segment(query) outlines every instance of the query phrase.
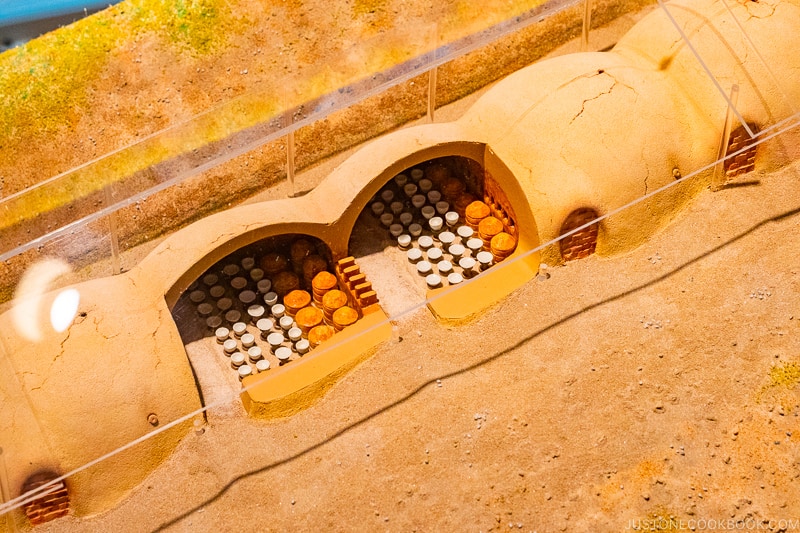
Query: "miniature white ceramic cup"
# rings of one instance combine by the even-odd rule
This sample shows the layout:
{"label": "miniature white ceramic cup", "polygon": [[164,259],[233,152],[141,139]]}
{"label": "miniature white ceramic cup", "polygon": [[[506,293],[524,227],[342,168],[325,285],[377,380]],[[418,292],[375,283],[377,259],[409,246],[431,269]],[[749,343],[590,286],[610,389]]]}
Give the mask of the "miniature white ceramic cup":
{"label": "miniature white ceramic cup", "polygon": [[283,317],[285,312],[285,306],[281,304],[276,304],[271,307],[271,315],[277,319],[279,319]]}
{"label": "miniature white ceramic cup", "polygon": [[217,302],[217,308],[221,310],[221,311],[225,311],[229,310],[232,306],[232,300],[229,298],[220,298]]}
{"label": "miniature white ceramic cup", "polygon": [[221,317],[216,315],[211,315],[206,320],[206,325],[209,329],[213,331],[220,327],[223,321]]}
{"label": "miniature white ceramic cup", "polygon": [[453,258],[457,261],[464,255],[465,251],[465,247],[460,244],[453,244],[449,246],[448,251]]}
{"label": "miniature white ceramic cup", "polygon": [[284,332],[288,332],[294,325],[294,319],[287,315],[285,315],[280,318],[279,323],[280,327]]}
{"label": "miniature white ceramic cup", "polygon": [[431,190],[427,192],[427,197],[429,201],[432,205],[434,205],[441,200],[441,196],[442,196],[440,192],[436,190]]}
{"label": "miniature white ceramic cup", "polygon": [[426,282],[429,288],[435,288],[441,286],[442,280],[440,276],[436,274],[430,274],[426,276]]}
{"label": "miniature white ceramic cup", "polygon": [[410,248],[407,253],[407,258],[412,264],[418,262],[422,257],[422,251],[417,248]]}
{"label": "miniature white ceramic cup", "polygon": [[429,225],[431,229],[435,232],[438,232],[442,227],[444,222],[443,221],[441,217],[436,216],[429,219]]}
{"label": "miniature white ceramic cup", "polygon": [[215,335],[216,339],[219,344],[223,344],[227,340],[229,339],[230,333],[229,329],[224,327],[220,327],[215,331]]}
{"label": "miniature white ceramic cup", "polygon": [[270,367],[270,363],[269,361],[265,359],[260,359],[256,364],[256,370],[259,372],[263,372],[269,369]]}
{"label": "miniature white ceramic cup", "polygon": [[411,236],[407,234],[402,234],[397,237],[398,245],[401,249],[408,249],[411,244]]}
{"label": "miniature white ceramic cup", "polygon": [[255,326],[261,318],[265,315],[266,311],[263,305],[255,304],[257,305],[252,305],[247,309],[247,313],[251,321]]}
{"label": "miniature white ceramic cup", "polygon": [[233,278],[230,283],[231,287],[237,290],[241,290],[245,288],[247,285],[247,279],[243,277],[239,276],[238,276],[234,278]]}
{"label": "miniature white ceramic cup", "polygon": [[230,324],[234,324],[240,321],[241,317],[241,312],[235,309],[231,309],[225,313],[225,320]]}
{"label": "miniature white ceramic cup", "polygon": [[444,276],[448,275],[448,274],[452,273],[453,269],[453,265],[450,261],[442,260],[437,265],[437,269],[439,273]]}
{"label": "miniature white ceramic cup", "polygon": [[385,208],[385,204],[383,202],[377,201],[379,202],[374,202],[371,206],[371,210],[374,216],[378,217],[382,215],[384,212]]}
{"label": "miniature white ceramic cup", "polygon": [[246,257],[241,260],[241,264],[242,268],[246,271],[250,271],[255,265],[255,259],[251,257]]}
{"label": "miniature white ceramic cup", "polygon": [[431,263],[427,261],[423,260],[424,261],[419,261],[416,266],[417,266],[417,270],[419,274],[423,275],[427,275],[431,272],[432,268]]}
{"label": "miniature white ceramic cup", "polygon": [[265,340],[271,331],[274,326],[274,322],[268,318],[262,318],[257,322],[256,326],[261,333],[261,338]]}
{"label": "miniature white ceramic cup", "polygon": [[383,225],[388,228],[393,222],[394,220],[394,215],[390,213],[385,213],[380,216],[380,220]]}
{"label": "miniature white ceramic cup", "polygon": [[261,348],[257,346],[252,346],[247,350],[248,358],[252,363],[256,363],[263,358],[263,354]]}
{"label": "miniature white ceramic cup", "polygon": [[396,201],[391,203],[390,208],[391,210],[394,215],[398,215],[403,211],[404,207],[404,203],[399,201]]}
{"label": "miniature white ceramic cup", "polygon": [[278,359],[280,364],[283,364],[288,361],[291,356],[292,350],[287,347],[281,346],[275,350],[275,354]]}
{"label": "miniature white ceramic cup", "polygon": [[240,338],[246,331],[246,324],[243,322],[237,322],[233,325],[232,329],[233,333],[236,338]]}
{"label": "miniature white ceramic cup", "polygon": [[197,311],[200,316],[204,317],[208,317],[212,312],[214,308],[210,303],[204,302],[197,305]]}
{"label": "miniature white ceramic cup", "polygon": [[293,327],[288,330],[287,334],[289,338],[290,341],[295,342],[299,341],[302,337],[302,330],[297,327]]}
{"label": "miniature white ceramic cup", "polygon": [[205,276],[204,275],[203,282],[204,284],[209,287],[217,284],[219,279],[217,275],[215,274],[209,274]]}
{"label": "miniature white ceramic cup", "polygon": [[245,355],[240,352],[236,352],[231,355],[231,364],[233,368],[237,369],[245,363]]}
{"label": "miniature white ceramic cup", "polygon": [[285,340],[283,334],[279,333],[270,333],[267,338],[267,341],[273,353],[280,347]]}
{"label": "miniature white ceramic cup", "polygon": [[232,339],[228,339],[223,342],[223,349],[225,354],[229,356],[235,352],[236,352],[238,345],[236,340]]}
{"label": "miniature white ceramic cup", "polygon": [[487,251],[482,251],[477,254],[476,258],[480,266],[481,270],[485,270],[491,266],[493,261],[493,257],[491,253]]}
{"label": "miniature white ceramic cup", "polygon": [[435,204],[437,212],[440,215],[444,215],[449,211],[449,207],[450,207],[449,203],[445,201],[439,201]]}
{"label": "miniature white ceramic cup", "polygon": [[465,225],[457,228],[456,233],[465,241],[472,237],[475,231],[470,227]]}
{"label": "miniature white ceramic cup", "polygon": [[462,257],[458,262],[463,272],[465,277],[471,277],[474,273],[474,269],[476,262],[474,258],[468,257]]}
{"label": "miniature white ceramic cup", "polygon": [[392,236],[393,237],[397,238],[398,236],[402,234],[403,230],[404,229],[402,224],[393,224],[389,227],[389,231]]}
{"label": "miniature white ceramic cup", "polygon": [[255,337],[250,333],[246,333],[241,336],[241,341],[244,348],[250,348],[254,346],[255,344]]}
{"label": "miniature white ceramic cup", "polygon": [[411,236],[416,238],[420,236],[422,232],[422,228],[421,224],[413,223],[409,225],[408,229]]}
{"label": "miniature white ceramic cup", "polygon": [[432,237],[428,236],[423,236],[419,238],[418,243],[421,249],[426,250],[431,247],[432,247],[434,243]]}
{"label": "miniature white ceramic cup", "polygon": [[394,193],[391,189],[386,189],[381,192],[381,196],[382,200],[386,203],[390,203],[394,198]]}
{"label": "miniature white ceramic cup", "polygon": [[223,273],[227,276],[231,277],[235,276],[239,273],[240,269],[238,265],[236,264],[227,264],[223,269]]}
{"label": "miniature white ceramic cup", "polygon": [[209,294],[214,298],[219,298],[223,296],[225,292],[225,288],[223,286],[219,285],[215,285],[209,289]]}
{"label": "miniature white ceramic cup", "polygon": [[453,227],[457,224],[459,219],[459,215],[457,212],[453,211],[449,211],[445,213],[445,219],[448,226]]}
{"label": "miniature white ceramic cup", "polygon": [[413,168],[410,172],[411,179],[415,182],[417,182],[423,178],[424,174],[422,170],[417,168]]}
{"label": "miniature white ceramic cup", "polygon": [[437,262],[441,260],[443,253],[441,249],[434,247],[427,250],[427,259],[431,262]]}
{"label": "miniature white ceramic cup", "polygon": [[294,345],[295,350],[300,354],[304,354],[308,352],[310,348],[310,342],[306,339],[299,339]]}
{"label": "miniature white ceramic cup", "polygon": [[193,303],[198,304],[202,302],[206,297],[206,293],[200,290],[194,290],[190,295],[190,299]]}
{"label": "miniature white ceramic cup", "polygon": [[435,214],[436,212],[434,207],[432,206],[426,206],[422,207],[421,212],[422,216],[427,220],[431,219]]}
{"label": "miniature white ceramic cup", "polygon": [[464,279],[462,275],[456,272],[452,273],[447,276],[448,282],[451,285],[455,285],[460,283],[464,281]]}
{"label": "miniature white ceramic cup", "polygon": [[402,173],[397,175],[396,175],[394,179],[395,182],[398,187],[403,187],[407,184],[408,180],[408,176]]}
{"label": "miniature white ceramic cup", "polygon": [[455,240],[455,236],[452,232],[448,231],[444,231],[438,235],[438,239],[441,243],[447,247],[452,244]]}
{"label": "miniature white ceramic cup", "polygon": [[418,191],[418,187],[416,184],[412,183],[407,183],[403,188],[405,195],[409,198],[413,197],[417,192]]}
{"label": "miniature white ceramic cup", "polygon": [[269,292],[270,292],[272,284],[270,279],[261,279],[257,284],[257,288],[260,294],[265,294]]}
{"label": "miniature white ceramic cup", "polygon": [[242,380],[247,377],[251,375],[252,375],[252,368],[248,365],[242,365],[240,366],[239,366],[237,371],[238,373],[239,379]]}
{"label": "miniature white ceramic cup", "polygon": [[432,184],[431,180],[427,179],[421,179],[418,183],[419,190],[424,194],[428,193],[431,189],[433,184]]}
{"label": "miniature white ceramic cup", "polygon": [[278,301],[278,297],[277,293],[273,292],[267,292],[264,296],[264,301],[267,306],[271,308],[272,306],[276,305]]}
{"label": "miniature white ceramic cup", "polygon": [[257,283],[261,281],[262,280],[264,276],[264,272],[262,269],[258,268],[254,268],[249,271],[250,278]]}
{"label": "miniature white ceramic cup", "polygon": [[245,290],[240,293],[238,297],[239,301],[246,305],[252,304],[256,300],[256,293],[250,290]]}
{"label": "miniature white ceramic cup", "polygon": [[407,212],[402,212],[399,217],[400,223],[404,226],[408,226],[413,220],[413,216],[412,214]]}
{"label": "miniature white ceramic cup", "polygon": [[422,208],[426,203],[427,200],[425,196],[421,194],[416,194],[411,198],[411,202],[414,207],[418,209]]}
{"label": "miniature white ceramic cup", "polygon": [[474,253],[478,253],[483,246],[483,241],[479,238],[474,237],[467,240],[467,247]]}

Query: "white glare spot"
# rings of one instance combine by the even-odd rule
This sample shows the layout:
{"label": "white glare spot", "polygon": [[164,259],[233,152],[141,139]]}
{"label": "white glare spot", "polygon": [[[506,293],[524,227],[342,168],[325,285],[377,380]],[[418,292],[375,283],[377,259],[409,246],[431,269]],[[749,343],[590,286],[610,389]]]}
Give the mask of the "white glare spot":
{"label": "white glare spot", "polygon": [[54,329],[58,332],[63,332],[70,326],[77,313],[80,297],[79,292],[75,289],[68,289],[58,294],[51,307],[50,314],[51,323]]}

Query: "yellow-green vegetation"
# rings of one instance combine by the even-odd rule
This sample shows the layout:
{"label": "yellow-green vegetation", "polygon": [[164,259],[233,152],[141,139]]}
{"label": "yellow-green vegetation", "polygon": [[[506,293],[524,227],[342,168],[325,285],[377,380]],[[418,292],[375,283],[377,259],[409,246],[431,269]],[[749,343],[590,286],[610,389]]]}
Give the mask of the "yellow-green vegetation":
{"label": "yellow-green vegetation", "polygon": [[[223,51],[228,35],[244,32],[249,23],[234,14],[237,0],[127,0],[120,4],[35,40],[19,49],[0,55],[0,132],[7,146],[71,126],[74,112],[86,106],[88,88],[119,49],[143,33],[153,34],[182,53],[198,56],[208,55],[211,63],[216,52]],[[249,94],[227,103],[186,124],[171,129],[6,201],[0,217],[0,230],[26,221],[128,178],[150,166],[199,148],[271,118],[280,112],[280,94]],[[294,102],[282,102],[287,107],[308,101],[425,52],[435,39],[409,39],[408,27],[379,37],[380,43],[362,43],[363,62],[341,61],[341,69],[323,68],[304,79],[297,79],[292,90]],[[484,7],[477,9],[461,1],[455,17],[447,16],[447,28],[439,26],[440,44],[463,36],[467,30],[475,31],[539,4],[545,0],[527,0],[500,7],[500,0],[491,0],[497,4],[492,20],[486,20]],[[358,0],[355,10],[367,12],[384,8],[388,0]]]}
{"label": "yellow-green vegetation", "polygon": [[796,362],[786,362],[772,367],[769,372],[769,382],[762,388],[762,393],[772,389],[791,389],[797,386],[800,382],[800,363]]}

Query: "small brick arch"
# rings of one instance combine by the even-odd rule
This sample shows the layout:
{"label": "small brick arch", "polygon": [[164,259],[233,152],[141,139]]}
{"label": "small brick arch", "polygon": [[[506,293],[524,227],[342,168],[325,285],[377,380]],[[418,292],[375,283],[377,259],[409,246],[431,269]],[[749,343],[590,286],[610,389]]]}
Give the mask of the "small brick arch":
{"label": "small brick arch", "polygon": [[[595,252],[598,234],[598,224],[593,224],[561,240],[560,245],[561,255],[565,261],[570,261],[584,258],[590,256]],[[561,235],[562,235],[591,221],[596,219],[598,216],[597,212],[589,208],[580,208],[570,213],[564,221],[561,227]]]}
{"label": "small brick arch", "polygon": [[[756,154],[757,150],[756,139],[752,139],[743,126],[740,126],[729,135],[728,147],[726,154],[730,154],[746,148],[743,152],[731,158],[725,160],[724,165],[725,176],[729,179],[754,170]],[[760,129],[756,124],[748,122],[747,124],[753,133],[757,133]]]}
{"label": "small brick arch", "polygon": [[[25,505],[23,509],[27,517],[34,526],[45,523],[68,514],[69,510],[69,496],[67,487],[63,480],[54,485],[54,490],[39,498]],[[24,494],[61,476],[53,472],[49,471],[43,471],[35,474],[29,477],[23,485],[22,492]]]}

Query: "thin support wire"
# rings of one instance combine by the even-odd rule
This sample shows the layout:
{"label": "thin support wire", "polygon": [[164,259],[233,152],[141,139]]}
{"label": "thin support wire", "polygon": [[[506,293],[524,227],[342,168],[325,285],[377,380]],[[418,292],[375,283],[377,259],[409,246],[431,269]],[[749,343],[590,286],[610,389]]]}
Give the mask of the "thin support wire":
{"label": "thin support wire", "polygon": [[584,13],[583,17],[581,41],[580,52],[589,52],[589,37],[591,26],[592,0],[584,0]]}
{"label": "thin support wire", "polygon": [[749,126],[743,117],[730,100],[729,97],[699,53],[692,44],[689,38],[676,20],[666,7],[663,0],[657,0],[659,5],[679,33],[684,42],[696,58],[712,82],[728,104],[729,108],[733,110],[734,113],[739,120],[745,130],[751,138],[755,138],[755,134]]}
{"label": "thin support wire", "polygon": [[[729,106],[727,110],[726,117],[720,141],[717,158],[718,162],[714,169],[714,174],[712,180],[712,190],[719,191],[724,187],[726,180],[724,169],[725,163],[724,163],[729,144],[733,120],[733,107]],[[730,100],[735,106],[738,101],[739,85],[735,84],[731,87]]]}

